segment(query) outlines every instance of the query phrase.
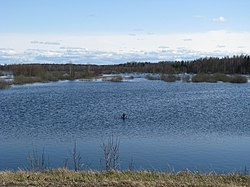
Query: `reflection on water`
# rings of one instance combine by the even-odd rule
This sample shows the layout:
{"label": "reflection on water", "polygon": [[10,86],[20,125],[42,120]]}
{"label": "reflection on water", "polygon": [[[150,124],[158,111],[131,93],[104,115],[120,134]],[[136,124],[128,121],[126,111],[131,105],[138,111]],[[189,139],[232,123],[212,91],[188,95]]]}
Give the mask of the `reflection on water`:
{"label": "reflection on water", "polygon": [[[100,160],[103,156],[100,146],[111,134],[120,138],[120,169],[127,169],[132,159],[135,169],[182,170],[187,168],[191,170],[227,172],[243,170],[250,165],[250,115],[250,84],[206,83],[169,83],[158,81],[149,81],[142,79],[135,80],[121,83],[103,82],[91,82],[71,81],[52,83],[15,86],[10,89],[0,91],[0,169],[16,169],[27,165],[27,154],[34,149],[42,150],[45,146],[45,152],[49,156],[52,167],[59,167],[63,165],[63,160],[70,158],[74,142],[76,141],[86,167],[94,169],[100,169]],[[120,117],[123,112],[129,117],[122,121]]]}

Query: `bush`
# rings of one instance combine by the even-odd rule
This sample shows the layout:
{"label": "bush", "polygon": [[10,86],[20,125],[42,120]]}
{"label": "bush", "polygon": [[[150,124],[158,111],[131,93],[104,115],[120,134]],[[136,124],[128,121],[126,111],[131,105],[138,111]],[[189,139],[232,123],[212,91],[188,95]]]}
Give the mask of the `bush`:
{"label": "bush", "polygon": [[215,73],[213,76],[216,81],[229,82],[230,82],[231,77],[225,74],[221,73]]}
{"label": "bush", "polygon": [[165,74],[161,75],[161,80],[167,82],[176,82],[177,80],[181,80],[180,79],[178,76],[171,74]]}
{"label": "bush", "polygon": [[10,84],[7,82],[0,80],[0,89],[4,89],[10,87]]}
{"label": "bush", "polygon": [[209,74],[205,74],[201,73],[203,74],[198,74],[193,76],[192,78],[192,82],[217,82],[217,80],[215,80],[214,76]]}
{"label": "bush", "polygon": [[247,83],[248,81],[246,77],[244,76],[238,75],[234,75],[236,76],[232,76],[230,82],[231,83]]}
{"label": "bush", "polygon": [[17,85],[32,83],[37,82],[41,82],[41,79],[40,79],[36,77],[28,77],[21,75],[17,76],[14,78],[14,84],[19,84]]}
{"label": "bush", "polygon": [[216,73],[212,75],[208,74],[198,74],[193,76],[192,78],[192,82],[218,82],[218,81],[234,83],[247,83],[248,81],[246,77],[239,75],[235,75],[231,76],[219,73]]}

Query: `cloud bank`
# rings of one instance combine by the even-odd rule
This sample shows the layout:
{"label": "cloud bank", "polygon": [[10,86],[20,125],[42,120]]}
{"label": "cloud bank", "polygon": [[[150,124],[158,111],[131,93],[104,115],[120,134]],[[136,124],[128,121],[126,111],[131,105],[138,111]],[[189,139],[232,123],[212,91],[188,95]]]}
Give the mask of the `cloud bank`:
{"label": "cloud bank", "polygon": [[29,43],[34,44],[47,45],[60,45],[60,43],[59,42],[55,42],[41,41],[32,41]]}
{"label": "cloud bank", "polygon": [[66,63],[97,64],[112,64],[125,63],[131,61],[148,61],[155,62],[165,60],[190,60],[202,57],[211,56],[219,57],[250,53],[250,32],[237,33],[220,30],[221,31],[212,31],[201,33],[160,34],[148,35],[147,33],[143,34],[137,34],[136,37],[132,37],[126,34],[115,35],[89,35],[85,34],[73,35],[28,35],[16,34],[0,35],[0,64],[21,63]]}

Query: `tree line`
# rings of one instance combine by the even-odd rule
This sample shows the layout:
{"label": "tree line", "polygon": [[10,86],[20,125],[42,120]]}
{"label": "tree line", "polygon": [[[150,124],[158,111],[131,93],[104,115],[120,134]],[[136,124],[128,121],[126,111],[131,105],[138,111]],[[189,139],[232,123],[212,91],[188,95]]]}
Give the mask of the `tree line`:
{"label": "tree line", "polygon": [[39,77],[53,76],[67,79],[71,79],[82,78],[90,76],[94,76],[107,73],[154,73],[165,74],[188,73],[198,74],[201,73],[211,74],[215,73],[234,74],[250,74],[250,55],[239,55],[241,56],[236,56],[220,58],[214,57],[207,57],[189,61],[161,61],[157,63],[145,62],[129,62],[124,64],[112,65],[96,65],[74,64],[18,64],[0,65],[0,71],[11,72],[15,76],[23,76],[30,77],[41,76]]}

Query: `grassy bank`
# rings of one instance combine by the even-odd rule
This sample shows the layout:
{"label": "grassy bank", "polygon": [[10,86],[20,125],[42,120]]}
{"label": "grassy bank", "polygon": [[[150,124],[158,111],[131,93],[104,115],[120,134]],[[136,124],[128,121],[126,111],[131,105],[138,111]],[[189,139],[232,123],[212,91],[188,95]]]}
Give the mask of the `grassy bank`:
{"label": "grassy bank", "polygon": [[[21,75],[15,76],[13,81],[8,83],[0,80],[0,89],[4,89],[9,87],[13,84],[14,85],[19,85],[35,83],[42,83],[59,81],[64,80],[93,80],[98,78],[104,80],[102,81],[119,82],[123,82],[124,78],[125,77],[119,76],[110,76],[104,77],[95,73],[77,73],[73,76],[72,77],[68,75],[61,72],[55,72],[51,73],[47,72],[47,73],[37,76],[27,76]],[[203,74],[197,74],[192,76],[186,75],[182,77],[177,76],[179,75],[169,74],[163,74],[159,76],[150,75],[150,74],[145,77],[146,79],[151,80],[160,80],[166,82],[174,82],[178,81],[187,82],[207,82],[214,83],[218,82],[237,83],[247,83],[248,81],[247,77],[246,76],[238,75],[229,75],[217,73],[213,74],[205,74],[201,73]],[[128,78],[126,79],[130,79],[132,78]]]}
{"label": "grassy bank", "polygon": [[0,79],[0,89],[5,89],[10,87],[10,84],[4,81],[1,81]]}
{"label": "grassy bank", "polygon": [[34,76],[30,76],[18,75],[14,77],[14,79],[13,84],[20,85],[24,84],[37,83],[41,82],[42,83],[59,81],[64,80],[68,80],[87,79],[93,79],[100,75],[94,73],[88,72],[84,72],[78,73],[80,72],[74,73],[74,75],[73,76],[66,74],[64,73],[66,72],[62,72],[56,71],[58,72],[48,72],[42,73],[39,75]]}
{"label": "grassy bank", "polygon": [[22,171],[14,173],[12,172],[0,172],[0,185],[9,186],[86,186],[90,187],[107,186],[118,186],[131,187],[135,186],[138,187],[149,186],[147,187],[156,186],[171,186],[175,187],[180,186],[224,186],[250,186],[250,176],[241,175],[237,174],[219,175],[213,174],[196,174],[187,172],[175,173],[145,172],[139,172],[127,171],[121,172],[117,171],[103,172],[77,172],[61,169],[63,170],[58,170],[41,172],[37,173],[25,172]]}

